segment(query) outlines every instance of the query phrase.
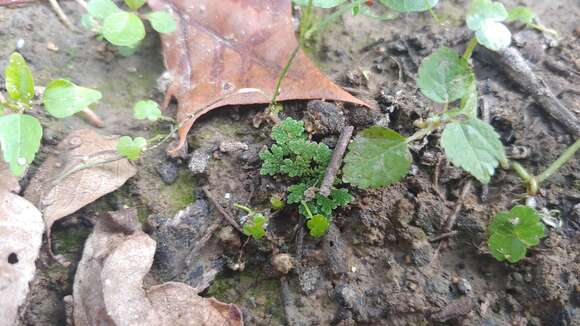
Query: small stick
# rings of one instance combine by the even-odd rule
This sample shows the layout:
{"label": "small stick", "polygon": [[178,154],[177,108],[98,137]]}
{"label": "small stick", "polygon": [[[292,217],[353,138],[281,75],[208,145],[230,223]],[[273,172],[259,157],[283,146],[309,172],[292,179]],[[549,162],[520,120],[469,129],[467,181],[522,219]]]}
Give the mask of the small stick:
{"label": "small stick", "polygon": [[452,232],[447,232],[433,238],[429,239],[429,242],[435,242],[446,239],[457,234],[457,231],[450,231]]}
{"label": "small stick", "polygon": [[447,220],[447,221],[446,225],[444,229],[445,233],[450,233],[455,223],[456,219],[460,212],[463,207],[464,200],[471,188],[472,182],[471,178],[467,180],[457,201],[455,209],[453,213]]}
{"label": "small stick", "polygon": [[340,136],[336,145],[330,162],[328,166],[323,180],[320,187],[320,194],[326,197],[330,195],[332,186],[333,186],[336,175],[341,165],[344,154],[351,138],[354,130],[354,126],[346,126],[341,132]]}
{"label": "small stick", "polygon": [[104,128],[105,126],[104,122],[103,121],[94,111],[89,108],[86,108],[81,111],[82,115],[86,120],[88,122],[95,127],[100,128]]}
{"label": "small stick", "polygon": [[486,50],[482,48],[479,52],[484,55],[480,56],[486,61],[495,65],[499,64],[510,75],[512,79],[534,98],[534,99],[544,110],[548,114],[562,125],[571,134],[576,137],[580,137],[580,123],[574,114],[563,105],[556,97],[545,83],[545,82],[536,76],[533,71],[517,49],[510,47],[502,51],[497,52]]}
{"label": "small stick", "polygon": [[74,26],[70,21],[58,3],[57,0],[48,0],[53,10],[54,10],[58,17],[61,21],[68,29],[73,30],[77,30]]}
{"label": "small stick", "polygon": [[219,204],[211,191],[207,187],[202,187],[202,189],[206,196],[213,205],[224,218],[237,230],[241,233],[243,233],[243,229],[242,228],[234,218]]}

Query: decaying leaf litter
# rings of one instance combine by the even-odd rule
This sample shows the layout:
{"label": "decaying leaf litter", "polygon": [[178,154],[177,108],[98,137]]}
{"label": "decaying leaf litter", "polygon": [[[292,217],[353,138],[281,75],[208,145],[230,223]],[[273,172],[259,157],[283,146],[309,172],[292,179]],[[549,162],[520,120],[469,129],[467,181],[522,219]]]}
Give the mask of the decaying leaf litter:
{"label": "decaying leaf litter", "polygon": [[[549,294],[550,300],[546,306],[534,306],[536,310],[546,312],[546,318],[551,318],[550,313],[554,311],[573,311],[573,301],[569,306],[560,300],[569,294],[574,284],[574,279],[562,290],[552,287],[557,285],[557,276],[563,273],[574,271],[575,265],[568,263],[574,261],[573,242],[566,240],[566,232],[574,231],[573,214],[564,230],[551,235],[558,245],[546,248],[549,252],[539,255],[537,263],[539,267],[521,266],[506,270],[491,262],[491,268],[482,272],[478,270],[479,264],[473,250],[452,248],[452,250],[443,252],[441,258],[444,268],[449,274],[426,272],[433,281],[425,283],[425,278],[413,272],[429,248],[429,244],[420,240],[421,236],[417,228],[421,229],[428,235],[436,235],[437,226],[436,217],[443,218],[449,214],[445,204],[436,205],[437,197],[434,196],[430,187],[430,171],[438,165],[440,170],[439,186],[452,201],[456,184],[461,184],[461,175],[446,163],[437,163],[437,150],[427,146],[427,151],[432,153],[435,160],[431,162],[422,160],[415,181],[409,180],[402,185],[389,190],[357,194],[362,202],[337,217],[336,222],[342,230],[357,230],[353,235],[341,236],[334,242],[344,250],[332,253],[333,257],[349,257],[348,262],[355,258],[355,262],[336,267],[342,282],[335,282],[333,291],[328,280],[328,271],[321,267],[316,243],[306,238],[304,254],[306,267],[298,278],[302,280],[297,288],[291,276],[291,295],[295,297],[299,295],[307,300],[302,291],[314,291],[320,293],[332,293],[333,297],[322,304],[326,311],[315,313],[304,307],[294,307],[303,319],[308,318],[313,321],[330,320],[342,312],[356,321],[372,318],[386,309],[394,314],[398,320],[415,320],[444,305],[456,296],[463,297],[461,290],[466,288],[466,283],[472,287],[472,297],[476,297],[475,315],[467,318],[480,318],[482,313],[497,322],[506,320],[511,321],[511,315],[507,314],[509,307],[514,307],[521,314],[513,318],[525,316],[533,321],[534,315],[523,302],[538,302],[527,288],[528,280],[539,283],[534,286]],[[394,114],[383,116],[345,111],[346,118],[356,122],[357,129],[375,119],[390,118],[394,125],[399,124],[402,129],[409,128],[412,117],[404,118],[408,115],[417,114],[416,104],[422,105],[421,101],[406,95],[414,92],[403,84],[396,85],[398,74],[397,68],[381,65],[381,58],[385,63],[399,61],[403,67],[407,66],[412,67],[413,55],[426,56],[430,51],[428,38],[411,40],[403,39],[402,44],[408,43],[406,51],[415,54],[400,53],[401,45],[397,37],[402,38],[406,33],[394,30],[395,36],[380,34],[390,41],[383,43],[391,57],[381,57],[380,51],[368,64],[369,69],[385,69],[388,77],[385,82],[395,84],[391,88],[403,91],[399,94],[388,87],[381,88],[384,93],[377,98],[386,102],[382,108],[386,111],[393,110]],[[236,201],[246,202],[249,196],[245,193],[254,188],[253,204],[265,203],[269,197],[259,186],[245,179],[251,178],[251,170],[240,174],[240,167],[248,165],[247,151],[230,152],[215,150],[211,151],[219,160],[211,160],[206,174],[212,190],[219,195],[231,194]],[[465,211],[458,218],[459,237],[454,239],[451,243],[472,243],[469,241],[461,242],[463,238],[475,232],[476,237],[483,237],[483,231],[478,228],[477,221],[485,214],[481,205],[476,197],[469,194]],[[522,139],[526,140],[526,133],[532,132],[507,114],[508,110],[491,109],[498,125],[506,124],[505,137],[513,137],[519,141],[518,146],[522,146]],[[505,96],[517,103],[522,100],[517,91],[506,92],[505,86],[495,84],[491,81],[483,85],[491,90],[487,97],[487,102],[505,102]],[[383,287],[379,293],[366,292],[367,299],[360,301],[362,294],[359,290],[375,288],[377,284],[385,284],[385,279],[380,276],[370,277],[364,275],[375,275],[378,261],[385,261],[385,257],[393,257],[387,260],[387,267],[381,267],[377,270],[388,271],[386,278],[391,279],[392,288]],[[231,282],[220,278],[214,285],[213,293],[219,293],[223,297],[230,297],[229,301],[246,300],[244,306],[253,307],[250,299],[244,299],[244,287],[239,287],[234,293],[220,292],[218,285],[227,287]],[[573,211],[569,203],[574,204],[573,194],[561,199],[557,194],[561,186],[550,189],[546,200],[553,207],[569,207],[568,212]],[[218,123],[245,125],[252,116],[240,110],[240,121],[231,120],[216,113],[211,119],[216,120],[218,127],[212,126],[211,122],[201,121],[214,131],[220,131]],[[245,138],[222,129],[221,139],[212,139],[211,142],[218,145],[240,139],[250,145],[262,136],[258,131],[257,136]],[[339,75],[343,80],[356,85],[358,68]],[[500,291],[490,291],[491,297],[482,293],[489,289],[495,289],[495,286],[511,289],[507,295]],[[532,163],[536,162],[540,166],[542,160],[550,160],[554,157],[533,157],[527,159]],[[260,274],[256,284],[268,283],[269,278],[268,274]],[[501,209],[507,204],[500,199],[493,199],[493,205]],[[227,200],[218,195],[224,207],[229,208],[234,200]],[[319,115],[322,110],[317,110],[313,104],[308,111],[313,116]],[[193,129],[207,139],[211,137],[203,134],[203,126],[198,126]],[[549,74],[547,78],[556,78],[556,82],[549,83],[552,87],[564,82]],[[329,36],[321,44],[332,44],[336,38]],[[544,120],[536,120],[542,114],[532,111],[537,124],[541,124]],[[255,293],[258,304],[254,311],[260,311],[260,293]],[[555,138],[547,137],[546,144],[558,144]],[[327,62],[332,62],[335,53],[327,52]],[[391,300],[380,293],[395,293]],[[460,268],[459,258],[470,263],[462,263],[468,267]],[[344,61],[350,61],[343,59],[337,69],[344,69]],[[200,146],[193,136],[190,142],[196,146]],[[565,93],[563,99],[569,101],[571,94]],[[500,185],[510,187],[509,176],[508,180]],[[405,311],[395,302],[404,302]],[[572,165],[571,169],[562,173],[576,173]],[[257,268],[251,266],[248,260],[248,268],[255,272]],[[349,248],[354,245],[355,252],[354,257]],[[300,108],[288,110],[299,114]],[[527,144],[524,140],[523,145],[545,147],[534,144]],[[493,287],[487,287],[484,282],[492,282]],[[383,74],[372,73],[371,79]],[[349,52],[335,45],[334,49]],[[356,19],[345,17],[347,23]],[[400,197],[410,190],[411,195]],[[371,268],[373,273],[366,272],[365,268]],[[230,182],[226,183],[220,180],[229,178]],[[380,219],[373,218],[374,215],[384,216]],[[240,193],[246,194],[240,198],[235,197]],[[567,54],[564,48],[562,56],[566,58]],[[328,254],[332,252],[327,249],[322,254]],[[254,318],[259,321],[260,315],[256,314]],[[493,197],[494,184],[490,188]],[[480,276],[481,273],[492,274],[487,276]],[[244,284],[244,279],[240,277],[240,284]],[[414,70],[408,69],[410,77]],[[569,313],[562,318],[571,318]],[[281,187],[272,183],[270,187]],[[353,219],[359,214],[363,218]],[[410,256],[410,264],[405,260]],[[369,92],[364,88],[359,88],[365,92]],[[267,260],[268,255],[261,254]],[[308,286],[314,282],[314,288]],[[235,284],[229,288],[241,286]],[[356,272],[351,271],[354,265]],[[437,212],[426,216],[432,211]],[[269,314],[265,312],[264,319]],[[234,261],[238,258],[236,253]],[[363,257],[363,262],[358,261]],[[366,23],[371,25],[375,22]],[[322,248],[333,248],[328,246]]]}

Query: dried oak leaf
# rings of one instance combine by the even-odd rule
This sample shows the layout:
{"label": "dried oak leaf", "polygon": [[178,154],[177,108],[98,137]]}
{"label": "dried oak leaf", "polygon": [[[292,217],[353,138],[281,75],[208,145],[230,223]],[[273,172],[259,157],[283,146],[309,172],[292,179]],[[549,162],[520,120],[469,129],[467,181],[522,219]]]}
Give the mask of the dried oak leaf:
{"label": "dried oak leaf", "polygon": [[90,325],[178,326],[193,325],[198,326],[229,325],[234,326],[243,325],[240,311],[236,306],[222,303],[214,299],[201,298],[197,294],[197,290],[185,284],[172,282],[152,287],[146,291],[143,287],[143,280],[152,265],[156,247],[156,242],[141,230],[135,210],[124,210],[103,215],[98,219],[93,232],[86,241],[83,256],[78,267],[73,288],[75,325],[81,326]]}
{"label": "dried oak leaf", "polygon": [[17,193],[20,191],[20,186],[18,180],[18,178],[12,175],[7,164],[0,158],[0,191],[7,191]]}
{"label": "dried oak leaf", "polygon": [[[197,118],[215,108],[230,105],[263,104],[271,101],[277,80],[298,44],[292,23],[291,0],[149,0],[149,5],[155,10],[169,10],[177,22],[176,32],[161,35],[165,64],[170,76],[164,107],[172,97],[176,97],[179,103],[177,118],[181,125],[179,132],[180,141],[176,151],[185,144],[187,134]],[[278,100],[321,99],[349,102],[367,106],[364,102],[344,91],[324,76],[300,49],[281,85]]]}
{"label": "dried oak leaf", "polygon": [[[24,196],[41,210],[46,224],[48,236],[50,240],[50,228],[54,222],[77,211],[101,197],[119,188],[130,178],[135,175],[136,169],[128,160],[119,158],[116,151],[117,137],[105,137],[88,128],[72,131],[57,147],[56,152],[50,155],[35,174],[25,192]],[[80,166],[94,164],[94,166],[76,171]],[[104,164],[97,164],[107,161],[112,161]]]}
{"label": "dried oak leaf", "polygon": [[7,191],[0,189],[0,325],[14,325],[17,319],[19,306],[25,302],[29,287],[29,283],[33,278],[36,268],[35,264],[42,242],[42,235],[44,231],[44,225],[41,214],[31,203],[21,197]]}

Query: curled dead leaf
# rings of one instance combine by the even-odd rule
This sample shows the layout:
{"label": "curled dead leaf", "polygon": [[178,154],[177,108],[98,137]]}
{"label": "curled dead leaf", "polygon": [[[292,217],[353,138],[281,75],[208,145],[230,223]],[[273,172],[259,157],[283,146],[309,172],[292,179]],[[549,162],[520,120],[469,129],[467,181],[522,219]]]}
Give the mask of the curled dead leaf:
{"label": "curled dead leaf", "polygon": [[[130,178],[135,175],[136,170],[129,161],[118,156],[116,150],[117,138],[102,136],[92,130],[82,129],[71,132],[56,148],[57,152],[50,155],[35,174],[25,192],[24,196],[41,210],[46,224],[48,237],[50,240],[50,228],[54,222],[77,211],[101,197],[119,188]],[[84,166],[88,168],[78,169]]]}
{"label": "curled dead leaf", "polygon": [[21,197],[4,190],[0,190],[0,325],[13,325],[16,320],[19,306],[25,302],[29,287],[29,283],[33,278],[36,268],[35,262],[38,256],[42,241],[42,235],[44,231],[44,225],[40,212],[30,203]]}
{"label": "curled dead leaf", "polygon": [[[231,105],[266,104],[270,102],[278,79],[293,52],[298,46],[292,22],[291,0],[149,0],[149,5],[155,10],[169,10],[177,21],[176,32],[161,35],[165,64],[170,76],[164,107],[172,97],[176,97],[179,103],[177,118],[181,126],[179,130],[180,142],[176,150],[185,145],[186,135],[197,118],[215,108]],[[366,104],[340,88],[323,75],[300,49],[282,83],[278,100],[321,99],[349,102],[365,106]]]}
{"label": "curled dead leaf", "polygon": [[241,312],[236,306],[222,303],[216,300],[199,297],[196,289],[182,283],[167,283],[144,290],[143,281],[152,264],[156,246],[155,242],[140,229],[135,209],[104,214],[98,219],[93,232],[86,241],[83,256],[78,267],[73,289],[74,303],[74,318],[76,326],[103,325],[174,326],[190,325],[201,326],[223,325],[236,326],[243,325]]}

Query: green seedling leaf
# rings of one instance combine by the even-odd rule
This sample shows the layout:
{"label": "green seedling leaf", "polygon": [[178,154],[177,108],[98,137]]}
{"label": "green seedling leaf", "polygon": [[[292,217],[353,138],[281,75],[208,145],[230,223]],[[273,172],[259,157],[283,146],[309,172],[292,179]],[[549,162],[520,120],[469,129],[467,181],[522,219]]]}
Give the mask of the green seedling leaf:
{"label": "green seedling leaf", "polygon": [[78,86],[68,80],[62,79],[52,80],[47,86],[43,98],[43,103],[48,113],[57,118],[63,118],[71,116],[81,111],[90,105],[99,101],[102,97],[100,92],[92,89]]}
{"label": "green seedling leaf", "polygon": [[460,109],[461,113],[470,118],[476,118],[478,109],[478,98],[477,89],[475,81],[470,85],[466,95],[461,99]]}
{"label": "green seedling leaf", "polygon": [[112,0],[91,0],[88,2],[87,11],[91,16],[100,20],[103,20],[115,13],[122,12]]}
{"label": "green seedling leaf", "polygon": [[133,140],[130,136],[122,136],[117,144],[117,151],[121,156],[125,157],[130,160],[135,160],[139,159],[141,155],[147,144],[146,138],[141,137],[137,137]]}
{"label": "green seedling leaf", "polygon": [[299,184],[292,185],[288,187],[288,193],[287,202],[290,204],[296,204],[302,202],[304,199],[304,194],[308,187],[307,185],[303,183],[299,183]]}
{"label": "green seedling leaf", "polygon": [[467,95],[475,80],[474,74],[468,62],[455,51],[445,47],[442,47],[423,60],[419,68],[417,84],[423,94],[432,100],[438,103],[448,103],[459,99]]}
{"label": "green seedling leaf", "polygon": [[310,231],[310,235],[313,237],[320,237],[324,235],[327,231],[330,225],[330,221],[323,215],[319,214],[316,214],[309,219],[307,223],[307,227],[308,227]]}
{"label": "green seedling leaf", "polygon": [[128,12],[118,12],[106,17],[103,23],[102,32],[105,39],[115,45],[120,46],[133,47],[141,41],[145,36],[145,28],[142,21],[136,14]]}
{"label": "green seedling leaf", "polygon": [[133,10],[137,10],[143,6],[145,4],[146,0],[124,0],[125,4],[130,8]]}
{"label": "green seedling leaf", "polygon": [[40,146],[42,135],[42,127],[38,119],[28,115],[18,114],[11,114],[0,116],[0,146],[2,149],[4,161],[8,163],[11,172],[16,176],[22,176],[33,160]]}
{"label": "green seedling leaf", "polygon": [[540,222],[540,217],[536,210],[526,206],[519,205],[512,208],[510,212],[501,212],[496,215],[489,228],[490,236],[488,243],[491,253],[497,260],[502,261],[506,260],[512,263],[519,261],[525,256],[527,248],[531,247],[539,244],[540,240],[545,234],[544,225]]}
{"label": "green seedling leaf", "polygon": [[511,43],[511,33],[507,27],[503,24],[498,22],[488,20],[483,23],[482,28],[476,31],[477,42],[491,50],[496,51],[502,50],[508,47]]}
{"label": "green seedling leaf", "polygon": [[499,163],[506,160],[505,152],[499,136],[495,131],[491,125],[481,120],[473,118],[464,122],[457,122],[449,123],[445,128],[441,137],[441,144],[449,160],[454,164],[461,167],[483,183],[488,183],[495,170]]}
{"label": "green seedling leaf", "polygon": [[466,21],[467,25],[471,30],[476,31],[482,29],[485,22],[489,21],[500,22],[505,20],[510,16],[502,3],[498,2],[494,2],[490,0],[473,0],[470,6],[466,17]]}
{"label": "green seedling leaf", "polygon": [[19,101],[25,104],[29,105],[30,101],[35,95],[34,86],[34,82],[31,70],[20,53],[15,52],[10,55],[9,63],[5,69],[5,85],[10,98],[16,101]]}
{"label": "green seedling leaf", "polygon": [[507,20],[508,22],[512,22],[517,21],[526,24],[532,24],[536,16],[534,12],[530,9],[526,7],[520,6],[519,7],[515,7],[509,10]]}
{"label": "green seedling leaf", "polygon": [[260,172],[263,175],[269,175],[273,176],[281,172],[281,167],[284,163],[284,152],[282,147],[276,144],[273,144],[270,149],[266,149],[258,154],[263,162]]}
{"label": "green seedling leaf", "polygon": [[266,229],[266,224],[267,220],[265,216],[259,213],[254,214],[250,215],[249,219],[243,226],[243,232],[248,236],[252,236],[253,238],[258,240],[265,236],[266,232],[265,227]]}
{"label": "green seedling leaf", "polygon": [[158,105],[155,101],[149,100],[141,100],[136,103],[134,107],[134,118],[138,120],[144,120],[146,119],[152,121],[157,121],[162,115],[161,111]]}
{"label": "green seedling leaf", "polygon": [[411,165],[411,158],[407,148],[406,138],[391,129],[379,127],[371,127],[361,132],[349,146],[349,151],[345,158],[345,165],[343,169],[343,181],[350,183],[362,188],[387,186],[400,180],[408,171]]}
{"label": "green seedling leaf", "polygon": [[160,33],[171,33],[176,30],[177,24],[173,16],[167,11],[154,11],[146,16],[155,30]]}
{"label": "green seedling leaf", "polygon": [[271,208],[274,210],[279,210],[285,207],[285,202],[280,198],[276,196],[272,196],[270,199]]}
{"label": "green seedling leaf", "polygon": [[437,5],[440,0],[380,0],[381,3],[390,8],[396,11],[403,12],[416,12],[425,11],[430,9]]}
{"label": "green seedling leaf", "polygon": [[[337,6],[345,2],[347,0],[313,0],[312,2],[312,6],[316,7],[325,8],[332,8]],[[308,6],[309,2],[309,0],[293,0],[294,3],[299,5],[302,6]]]}
{"label": "green seedling leaf", "polygon": [[295,120],[291,118],[287,118],[272,129],[271,137],[280,145],[284,145],[293,140],[305,140],[307,139],[305,134],[304,125],[302,121]]}
{"label": "green seedling leaf", "polygon": [[80,19],[80,23],[85,29],[93,32],[100,33],[100,24],[95,18],[88,14],[83,14]]}

